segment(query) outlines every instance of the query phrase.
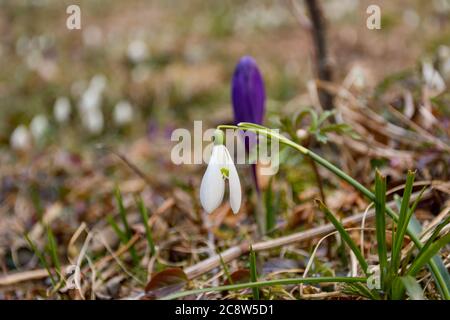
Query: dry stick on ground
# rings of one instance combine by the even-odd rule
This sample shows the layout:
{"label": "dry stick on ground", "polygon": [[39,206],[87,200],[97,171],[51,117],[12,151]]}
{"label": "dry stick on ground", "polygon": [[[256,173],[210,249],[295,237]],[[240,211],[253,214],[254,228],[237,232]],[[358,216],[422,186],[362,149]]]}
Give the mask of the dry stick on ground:
{"label": "dry stick on ground", "polygon": [[[326,24],[322,8],[318,0],[306,0],[306,5],[309,13],[312,26],[311,30],[315,51],[316,71],[319,80],[326,82],[332,82],[332,73],[330,61],[328,55],[326,37]],[[319,97],[322,107],[326,110],[330,110],[334,109],[333,96],[325,90],[319,89]]]}
{"label": "dry stick on ground", "polygon": [[[252,245],[253,251],[263,251],[286,245],[292,244],[322,236],[335,230],[335,227],[330,223],[328,224],[275,239],[258,242]],[[184,270],[189,279],[195,278],[221,265],[220,256],[221,256],[225,264],[249,252],[249,247],[250,243],[246,242],[234,247],[228,249],[218,255],[216,255],[187,268]],[[364,213],[360,213],[346,218],[342,220],[343,227],[353,224],[359,223],[363,219]],[[422,197],[422,200],[429,198],[432,194],[431,189],[425,191]],[[366,220],[373,218],[376,210],[371,209],[366,216]],[[420,192],[416,192],[411,197],[411,201],[414,201],[418,196]],[[389,207],[394,207],[396,202],[391,200],[388,204]]]}

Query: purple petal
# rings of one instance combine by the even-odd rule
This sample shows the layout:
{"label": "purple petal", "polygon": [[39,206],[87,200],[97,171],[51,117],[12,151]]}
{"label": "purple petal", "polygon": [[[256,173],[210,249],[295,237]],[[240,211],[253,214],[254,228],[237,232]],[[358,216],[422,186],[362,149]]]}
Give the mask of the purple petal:
{"label": "purple petal", "polygon": [[260,124],[262,124],[265,111],[265,89],[263,79],[255,60],[249,56],[243,56],[240,60],[235,69],[232,81],[232,93],[231,91],[235,122],[235,123],[244,122],[250,122]]}

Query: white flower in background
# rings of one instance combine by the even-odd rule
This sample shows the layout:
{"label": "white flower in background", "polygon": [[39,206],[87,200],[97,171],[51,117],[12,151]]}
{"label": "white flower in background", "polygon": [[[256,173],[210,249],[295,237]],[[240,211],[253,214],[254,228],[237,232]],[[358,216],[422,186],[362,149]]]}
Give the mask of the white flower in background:
{"label": "white flower in background", "polygon": [[223,132],[220,130],[216,130],[214,144],[208,166],[201,183],[200,190],[200,200],[203,207],[208,213],[210,213],[219,207],[223,199],[225,190],[225,180],[229,180],[229,191],[230,203],[232,210],[235,214],[239,211],[241,203],[241,189],[239,177],[236,169],[228,150],[223,144]]}
{"label": "white flower in background", "polygon": [[367,82],[367,74],[366,70],[362,67],[358,65],[354,65],[349,72],[343,82],[344,87],[349,88],[353,86],[357,89],[360,90],[364,89],[365,86],[366,88]]}
{"label": "white flower in background", "polygon": [[101,74],[97,74],[91,79],[90,84],[90,88],[91,88],[101,94],[106,87],[107,80],[105,75]]}
{"label": "white flower in background", "polygon": [[71,111],[71,107],[69,99],[66,97],[59,97],[55,102],[53,110],[55,119],[60,123],[65,123],[69,119]]}
{"label": "white flower in background", "polygon": [[106,87],[106,77],[100,74],[93,77],[90,82],[88,87],[83,93],[79,102],[80,113],[88,112],[93,109],[96,109],[101,107],[102,100],[102,96],[103,92]]}
{"label": "white flower in background", "polygon": [[82,94],[79,104],[80,111],[81,113],[86,112],[90,110],[95,109],[100,107],[102,101],[102,97],[101,92],[91,86]]}
{"label": "white flower in background", "polygon": [[133,117],[133,108],[131,104],[127,101],[123,100],[118,102],[115,106],[113,115],[114,121],[116,124],[120,126],[128,124],[132,121]]}
{"label": "white flower in background", "polygon": [[134,40],[129,43],[127,50],[127,55],[130,60],[135,63],[138,63],[144,61],[148,56],[148,50],[147,46],[145,42],[141,40]]}
{"label": "white flower in background", "polygon": [[102,96],[103,92],[106,87],[107,80],[105,76],[100,74],[93,77],[90,82],[88,87],[83,93],[79,101],[78,106],[82,121],[83,125],[90,133],[95,134],[100,133],[103,129],[104,125],[104,121],[103,114],[101,109],[102,101]]}
{"label": "white flower in background", "polygon": [[25,125],[19,125],[13,132],[11,135],[10,140],[10,144],[13,149],[18,150],[25,150],[31,147],[31,137],[29,132]]}
{"label": "white flower in background", "polygon": [[425,82],[428,87],[431,91],[432,96],[434,96],[438,95],[444,91],[445,91],[446,87],[445,83],[442,77],[437,70],[435,70],[431,62],[425,60],[422,64],[422,74]]}
{"label": "white flower in background", "polygon": [[39,140],[44,136],[47,131],[49,127],[49,124],[47,119],[45,115],[39,114],[41,115],[36,115],[32,120],[30,124],[30,130],[35,140]]}
{"label": "white flower in background", "polygon": [[98,108],[93,108],[95,109],[91,109],[83,114],[82,115],[82,121],[83,125],[90,133],[95,134],[99,134],[103,129],[104,124],[104,120],[102,111]]}

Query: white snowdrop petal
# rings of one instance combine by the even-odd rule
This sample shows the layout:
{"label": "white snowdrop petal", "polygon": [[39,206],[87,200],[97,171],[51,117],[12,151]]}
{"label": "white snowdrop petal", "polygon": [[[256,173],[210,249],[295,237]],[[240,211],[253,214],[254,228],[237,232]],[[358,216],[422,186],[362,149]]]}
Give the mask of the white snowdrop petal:
{"label": "white snowdrop petal", "polygon": [[[215,210],[221,203],[224,196],[225,180],[229,180],[229,189],[230,203],[232,210],[235,214],[239,211],[241,203],[241,189],[239,177],[235,166],[228,150],[224,145],[219,144],[214,146],[212,150],[212,154],[206,171],[203,177],[200,189],[200,198],[203,208],[209,213]],[[223,176],[225,175],[227,179]]]}
{"label": "white snowdrop petal", "polygon": [[236,168],[229,152],[225,147],[225,151],[227,160],[227,167],[229,175],[229,189],[230,205],[234,214],[238,214],[241,204],[241,188],[239,176],[237,172]]}
{"label": "white snowdrop petal", "polygon": [[116,124],[120,126],[125,125],[133,121],[133,108],[129,102],[124,100],[119,102],[115,105],[113,117]]}
{"label": "white snowdrop petal", "polygon": [[88,131],[93,134],[97,134],[100,133],[103,129],[104,124],[104,120],[102,111],[98,108],[94,108],[86,112],[82,115],[83,124]]}
{"label": "white snowdrop petal", "polygon": [[44,135],[48,128],[48,122],[47,118],[43,115],[36,115],[32,120],[30,124],[30,130],[34,138],[38,140]]}
{"label": "white snowdrop petal", "polygon": [[10,139],[10,143],[12,148],[18,150],[24,150],[30,147],[31,145],[31,138],[28,129],[23,125],[19,125],[13,132]]}
{"label": "white snowdrop petal", "polygon": [[237,214],[239,211],[241,204],[241,187],[239,177],[237,173],[237,171],[233,163],[228,167],[229,173],[229,189],[230,203],[233,213]]}
{"label": "white snowdrop petal", "polygon": [[217,164],[210,162],[204,175],[201,183],[200,190],[200,200],[202,205],[205,210],[209,213],[213,212],[221,203],[223,199],[225,187],[225,183],[220,170],[221,166]]}
{"label": "white snowdrop petal", "polygon": [[71,111],[71,107],[69,99],[66,97],[60,97],[55,101],[54,108],[54,116],[57,121],[61,123],[63,123],[67,121],[70,115]]}

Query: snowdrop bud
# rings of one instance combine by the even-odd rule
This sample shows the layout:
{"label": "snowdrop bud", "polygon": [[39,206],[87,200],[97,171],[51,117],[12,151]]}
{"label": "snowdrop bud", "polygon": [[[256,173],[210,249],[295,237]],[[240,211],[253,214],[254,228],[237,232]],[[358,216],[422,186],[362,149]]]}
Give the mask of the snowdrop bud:
{"label": "snowdrop bud", "polygon": [[90,84],[90,88],[91,88],[95,91],[100,94],[106,87],[106,83],[107,81],[106,77],[102,74],[97,74],[91,79]]}
{"label": "snowdrop bud", "polygon": [[133,117],[133,108],[129,102],[124,100],[119,102],[115,105],[113,117],[116,124],[120,126],[128,124],[132,121]]}
{"label": "snowdrop bud", "polygon": [[304,129],[298,129],[296,132],[296,136],[301,140],[303,140],[307,138],[308,136],[308,131]]}
{"label": "snowdrop bud", "polygon": [[83,93],[83,94],[79,103],[80,111],[81,113],[88,112],[93,109],[99,108],[102,100],[101,93],[97,90],[91,86]]}
{"label": "snowdrop bud", "polygon": [[432,95],[434,96],[438,95],[443,92],[446,88],[445,82],[444,81],[442,77],[437,70],[435,70],[431,62],[423,62],[422,65],[422,72],[424,80],[429,89],[432,91]]}
{"label": "snowdrop bud", "polygon": [[31,137],[29,132],[25,125],[19,125],[13,132],[11,135],[10,140],[10,144],[13,149],[18,150],[22,150],[22,151],[27,149],[30,148],[31,144]]}
{"label": "snowdrop bud", "polygon": [[366,85],[366,79],[364,70],[360,67],[359,66],[355,66],[352,70],[353,82],[354,86],[358,89],[363,89]]}
{"label": "snowdrop bud", "polygon": [[87,111],[85,112],[82,118],[84,127],[91,133],[94,134],[98,134],[103,130],[104,122],[103,115],[100,109],[98,108],[94,108]]}
{"label": "snowdrop bud", "polygon": [[133,40],[129,45],[127,51],[127,55],[131,62],[138,63],[144,61],[148,56],[148,49],[146,43],[141,40]]}
{"label": "snowdrop bud", "polygon": [[66,122],[69,118],[71,110],[70,100],[66,97],[60,97],[55,101],[54,108],[54,116],[57,121],[57,122],[62,123]]}
{"label": "snowdrop bud", "polygon": [[42,115],[38,115],[33,118],[30,124],[30,130],[35,140],[39,140],[44,136],[48,129],[49,124],[47,119],[46,116],[41,114]]}

